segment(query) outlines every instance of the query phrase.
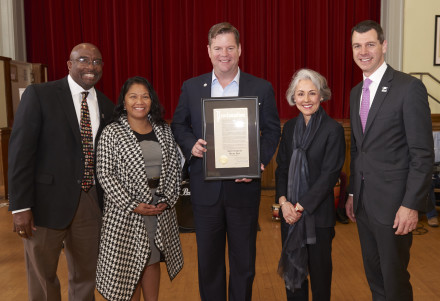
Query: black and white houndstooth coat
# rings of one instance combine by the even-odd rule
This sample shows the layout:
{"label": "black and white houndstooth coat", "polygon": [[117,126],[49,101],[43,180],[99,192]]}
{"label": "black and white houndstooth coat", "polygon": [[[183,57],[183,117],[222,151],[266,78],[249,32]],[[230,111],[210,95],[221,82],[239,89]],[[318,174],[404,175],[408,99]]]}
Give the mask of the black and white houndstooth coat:
{"label": "black and white houndstooth coat", "polygon": [[[98,291],[108,300],[130,300],[143,271],[151,252],[147,232],[142,215],[132,212],[141,203],[151,203],[153,199],[147,183],[147,174],[141,148],[128,123],[126,118],[123,114],[118,121],[107,126],[103,131],[98,144],[96,172],[98,179],[104,190],[104,211],[96,278]],[[155,193],[160,196],[158,203],[164,202],[168,204],[170,208],[157,216],[158,222],[155,243],[163,255],[171,281],[183,267],[183,261],[176,214],[174,206],[178,199],[181,180],[180,157],[169,126],[152,124],[162,150],[162,166],[159,185]]]}

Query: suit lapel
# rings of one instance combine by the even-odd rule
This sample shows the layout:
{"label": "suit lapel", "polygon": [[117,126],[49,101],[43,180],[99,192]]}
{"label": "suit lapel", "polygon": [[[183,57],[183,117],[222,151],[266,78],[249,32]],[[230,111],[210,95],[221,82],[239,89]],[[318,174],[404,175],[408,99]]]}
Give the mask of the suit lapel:
{"label": "suit lapel", "polygon": [[103,110],[103,105],[102,100],[98,92],[95,87],[95,89],[97,98],[99,114],[99,118],[100,122],[98,131],[100,131],[102,129],[104,121],[104,114],[102,108]]}
{"label": "suit lapel", "polygon": [[101,92],[100,92],[95,88],[96,93],[97,97],[98,106],[99,112],[100,123],[99,127],[98,132],[100,132],[106,124],[105,123],[106,117],[103,110],[104,106],[103,102],[104,102],[102,95],[101,97]]}
{"label": "suit lapel", "polygon": [[374,98],[372,105],[368,114],[368,116],[364,134],[365,135],[367,134],[375,119],[379,110],[383,103],[391,87],[391,83],[393,76],[394,71],[389,65],[379,85]]}
{"label": "suit lapel", "polygon": [[247,74],[241,71],[240,70],[239,88],[239,97],[249,96],[250,93],[248,92],[249,82],[249,78]]}
{"label": "suit lapel", "polygon": [[355,88],[355,95],[353,104],[353,112],[354,112],[352,117],[353,119],[352,124],[353,122],[353,128],[355,136],[359,138],[359,140],[362,140],[363,138],[362,126],[359,113],[360,109],[360,102],[362,87],[362,82],[357,86]]}
{"label": "suit lapel", "polygon": [[64,112],[69,123],[71,127],[75,138],[78,144],[81,144],[81,140],[80,131],[79,125],[75,109],[73,102],[72,95],[68,84],[67,77],[60,81],[61,83],[57,94]]}
{"label": "suit lapel", "polygon": [[[200,90],[199,88],[201,98],[210,98],[211,96],[211,91],[212,77],[212,73],[207,73],[199,77],[200,79],[198,85],[200,85]],[[201,104],[201,100],[200,98],[200,102]]]}

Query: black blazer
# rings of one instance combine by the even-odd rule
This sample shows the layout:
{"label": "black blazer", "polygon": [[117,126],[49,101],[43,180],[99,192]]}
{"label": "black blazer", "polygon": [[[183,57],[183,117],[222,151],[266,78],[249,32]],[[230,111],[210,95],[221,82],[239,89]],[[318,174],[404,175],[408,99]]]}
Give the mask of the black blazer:
{"label": "black blazer", "polygon": [[[204,181],[202,159],[195,157],[191,158],[191,150],[198,139],[202,138],[202,124],[201,99],[211,97],[212,73],[208,73],[188,80],[183,83],[179,103],[174,114],[171,126],[176,140],[185,155],[186,159],[190,159],[190,179],[192,202],[199,205],[212,205],[218,200],[221,186],[225,185],[224,193],[233,192],[229,195],[225,195],[225,199],[231,202],[231,205],[242,207],[259,205],[259,201],[254,200],[260,191],[260,181],[254,180],[250,183],[236,183],[232,181]],[[260,154],[261,162],[266,166],[270,161],[276,149],[280,135],[280,123],[276,106],[273,89],[269,82],[241,71],[239,83],[239,96],[258,96],[259,102],[259,116],[261,136],[260,141]]]}
{"label": "black blazer", "polygon": [[[62,229],[69,225],[76,211],[79,199],[84,169],[82,148],[79,125],[67,79],[67,77],[60,80],[28,86],[23,94],[15,116],[13,127],[9,144],[8,167],[9,193],[10,211],[26,208],[31,208],[33,213],[35,225],[49,228]],[[96,141],[98,141],[101,130],[111,119],[114,105],[104,94],[96,90],[101,120]]]}
{"label": "black blazer", "polygon": [[[310,214],[314,215],[315,219],[315,225],[318,227],[331,227],[335,225],[335,213],[334,194],[333,189],[338,179],[345,160],[345,140],[343,127],[324,112],[320,126],[309,148],[306,153],[309,167],[309,191],[298,201],[305,209]],[[293,150],[293,135],[297,117],[285,123],[277,157],[277,162],[278,166],[275,174],[276,178],[276,202],[282,196],[287,196],[288,174],[290,162]]]}
{"label": "black blazer", "polygon": [[354,213],[358,207],[362,178],[364,182],[364,205],[368,214],[375,217],[381,224],[392,225],[397,211],[401,205],[405,207],[421,211],[426,209],[433,168],[433,142],[431,116],[426,89],[422,82],[414,77],[395,70],[389,65],[380,83],[371,107],[364,134],[362,130],[359,114],[362,82],[353,88],[350,95],[351,149],[351,171],[349,192],[354,195]]}

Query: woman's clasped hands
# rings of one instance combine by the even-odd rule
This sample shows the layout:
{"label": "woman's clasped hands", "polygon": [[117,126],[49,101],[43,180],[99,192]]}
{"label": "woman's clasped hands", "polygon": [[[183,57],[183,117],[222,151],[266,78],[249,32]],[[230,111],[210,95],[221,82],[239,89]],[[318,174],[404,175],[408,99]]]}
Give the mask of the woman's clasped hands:
{"label": "woman's clasped hands", "polygon": [[294,205],[290,202],[288,202],[286,198],[283,195],[279,200],[280,207],[282,211],[284,219],[285,219],[286,223],[290,224],[294,224],[295,223],[301,218],[302,214],[301,212],[296,210]]}
{"label": "woman's clasped hands", "polygon": [[156,205],[147,204],[145,203],[140,203],[134,210],[134,212],[143,215],[147,215],[151,216],[160,214],[169,206],[165,203],[160,203]]}

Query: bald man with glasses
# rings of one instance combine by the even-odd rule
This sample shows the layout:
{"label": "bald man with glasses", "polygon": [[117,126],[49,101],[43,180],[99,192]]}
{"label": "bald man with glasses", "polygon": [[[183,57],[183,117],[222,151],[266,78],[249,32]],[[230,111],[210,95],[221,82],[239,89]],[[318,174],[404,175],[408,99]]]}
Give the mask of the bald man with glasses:
{"label": "bald man with glasses", "polygon": [[104,94],[93,87],[101,79],[103,63],[101,54],[98,48],[92,44],[84,43],[74,47],[67,62],[69,75],[62,79],[42,84],[30,85],[24,92],[16,113],[9,145],[8,169],[10,210],[13,214],[13,229],[23,241],[24,245],[29,294],[29,300],[61,300],[60,284],[56,274],[59,258],[63,245],[68,265],[69,279],[69,300],[94,300],[95,279],[102,212],[102,194],[94,175],[94,155],[96,142],[102,129],[111,119],[114,105]]}

